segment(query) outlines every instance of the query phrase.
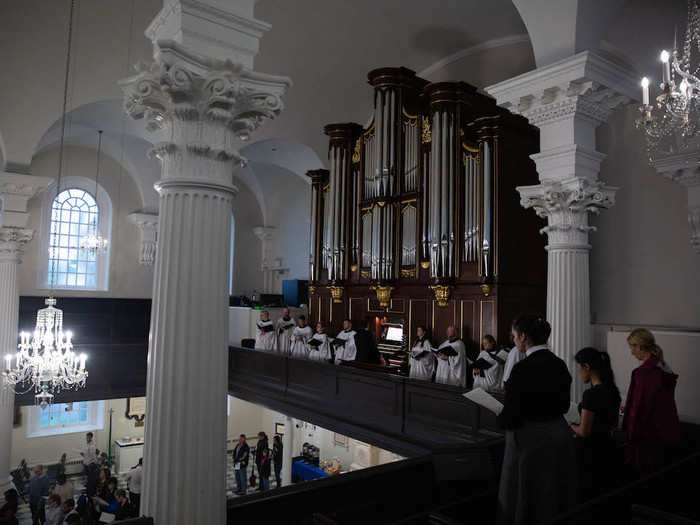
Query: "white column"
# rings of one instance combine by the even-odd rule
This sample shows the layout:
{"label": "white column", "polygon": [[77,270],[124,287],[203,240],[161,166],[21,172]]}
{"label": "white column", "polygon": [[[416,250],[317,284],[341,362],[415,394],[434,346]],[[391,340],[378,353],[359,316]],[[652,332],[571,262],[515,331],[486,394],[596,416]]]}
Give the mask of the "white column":
{"label": "white column", "polygon": [[[11,227],[1,227],[0,232],[0,360],[1,366],[5,367],[5,355],[17,352],[18,332],[19,290],[17,268],[21,261],[21,257],[24,246],[33,236],[33,230]],[[0,498],[9,487],[10,481],[13,417],[14,409],[14,394],[12,390],[3,386],[0,390]]]}
{"label": "white column", "polygon": [[[27,212],[27,203],[34,195],[48,184],[51,179],[16,173],[0,172],[0,201],[2,201],[2,218],[0,232],[0,366],[5,366],[5,355],[9,353],[13,354],[17,351],[19,298],[18,269],[26,245],[33,237],[34,231],[26,227],[30,218]],[[13,417],[14,413],[14,393],[3,384],[0,387],[0,500],[9,486],[10,480]]]}
{"label": "white column", "polygon": [[[146,119],[146,130],[160,133],[151,154],[161,160],[161,179],[155,186],[160,195],[157,257],[155,267],[147,384],[147,409],[141,514],[154,518],[156,523],[201,523],[223,525],[226,520],[225,464],[228,351],[227,314],[232,200],[237,191],[232,182],[233,171],[244,162],[237,149],[239,139],[244,140],[265,121],[279,114],[283,106],[281,98],[290,82],[286,78],[256,73],[248,67],[253,65],[228,52],[236,47],[219,45],[226,39],[249,39],[253,33],[242,33],[255,22],[241,18],[241,14],[221,11],[222,2],[179,2],[166,3],[146,33],[154,40],[155,63],[120,83],[125,94],[125,108],[130,117]],[[192,32],[204,35],[204,39],[191,38]],[[173,24],[182,30],[173,32]]]}
{"label": "white column", "polygon": [[571,400],[579,400],[583,388],[577,376],[573,357],[578,350],[591,344],[589,254],[588,234],[595,229],[588,224],[588,212],[596,213],[613,205],[616,189],[598,180],[600,165],[606,156],[595,150],[597,126],[608,119],[614,109],[638,96],[637,81],[633,70],[591,52],[584,52],[486,88],[500,105],[527,118],[540,129],[540,153],[532,155],[541,181],[538,185],[518,188],[523,207],[534,208],[538,215],[547,219],[549,225],[541,230],[548,235],[547,317],[552,326],[551,346],[554,352],[566,362],[574,378]]}
{"label": "white column", "polygon": [[128,215],[129,220],[137,226],[140,230],[141,240],[139,252],[139,264],[150,266],[154,265],[157,249],[158,214],[155,214],[134,212]]}
{"label": "white column", "polygon": [[285,425],[285,432],[283,436],[283,462],[281,475],[282,481],[282,485],[286,486],[291,484],[291,479],[292,461],[295,449],[294,438],[295,423],[292,417],[286,416]]}

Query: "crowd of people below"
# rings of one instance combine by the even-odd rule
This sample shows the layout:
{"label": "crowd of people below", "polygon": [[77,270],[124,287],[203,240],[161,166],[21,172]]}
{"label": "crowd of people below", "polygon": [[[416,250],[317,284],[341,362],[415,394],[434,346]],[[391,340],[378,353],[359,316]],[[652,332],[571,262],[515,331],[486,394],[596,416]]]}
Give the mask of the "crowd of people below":
{"label": "crowd of people below", "polygon": [[[86,442],[81,451],[85,477],[85,489],[78,494],[72,483],[63,472],[58,475],[53,487],[42,465],[36,465],[33,470],[33,476],[29,482],[28,498],[32,519],[32,525],[88,525],[102,523],[115,523],[137,517],[139,513],[143,460],[126,473],[127,490],[118,489],[118,481],[107,467],[101,467],[98,460],[99,456],[92,431],[86,434]],[[5,493],[5,504],[0,511],[0,524],[16,525],[19,495],[14,488]]]}

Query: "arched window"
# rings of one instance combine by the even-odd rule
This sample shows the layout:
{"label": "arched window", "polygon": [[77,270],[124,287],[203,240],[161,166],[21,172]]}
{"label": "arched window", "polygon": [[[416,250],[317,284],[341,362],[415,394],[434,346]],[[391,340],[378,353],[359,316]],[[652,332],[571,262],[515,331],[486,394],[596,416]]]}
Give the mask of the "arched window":
{"label": "arched window", "polygon": [[91,234],[98,234],[97,228],[99,216],[99,208],[93,195],[86,191],[78,188],[72,188],[61,191],[53,201],[50,227],[49,246],[48,285],[57,287],[96,288],[97,258],[96,253],[80,249],[80,239]]}
{"label": "arched window", "polygon": [[48,187],[44,194],[41,233],[41,252],[47,256],[39,258],[38,276],[38,289],[108,290],[110,250],[103,254],[80,249],[80,239],[88,235],[94,234],[110,241],[112,206],[111,199],[101,184],[95,197],[95,182],[80,176],[70,176],[61,181],[61,190],[57,196],[55,183]]}

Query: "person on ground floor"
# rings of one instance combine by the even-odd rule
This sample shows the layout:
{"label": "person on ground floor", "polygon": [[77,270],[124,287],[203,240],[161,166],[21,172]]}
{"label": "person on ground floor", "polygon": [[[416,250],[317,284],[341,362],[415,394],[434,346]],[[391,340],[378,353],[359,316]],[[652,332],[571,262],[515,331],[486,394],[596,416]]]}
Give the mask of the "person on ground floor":
{"label": "person on ground floor", "polygon": [[[269,446],[268,436],[262,430],[258,434],[258,440],[255,451],[255,459],[256,467],[261,478],[262,478],[262,461],[265,450],[268,450]],[[261,481],[257,490],[261,491],[265,490]],[[269,472],[268,474],[268,484],[269,482]]]}
{"label": "person on ground floor", "polygon": [[58,495],[61,503],[67,499],[74,497],[74,488],[72,483],[67,480],[65,473],[62,473],[57,476],[56,484],[53,490],[53,494]]}
{"label": "person on ground floor", "polygon": [[571,376],[565,363],[551,352],[547,345],[551,330],[549,323],[541,317],[521,314],[512,323],[513,338],[518,350],[527,356],[513,368],[506,388],[504,406],[498,417],[499,422],[506,431],[506,444],[498,494],[497,524],[502,525],[531,525],[547,522],[555,516],[572,508],[576,504],[578,493],[578,475],[576,469],[576,453],[570,429],[563,417],[570,405]]}
{"label": "person on ground floor", "polygon": [[127,486],[129,493],[129,499],[134,508],[138,512],[140,509],[140,501],[142,477],[143,473],[143,458],[140,458],[138,464],[134,467],[126,474]]}
{"label": "person on ground floor", "polygon": [[261,457],[259,465],[260,481],[260,491],[267,491],[270,487],[270,483],[269,479],[271,474],[271,461],[270,452],[268,448],[263,448]]}
{"label": "person on ground floor", "polygon": [[241,434],[233,453],[234,465],[234,469],[237,486],[236,495],[245,495],[247,492],[247,468],[249,460],[249,455],[250,449],[246,441],[245,435]]}
{"label": "person on ground floor", "polygon": [[44,507],[44,497],[48,496],[49,484],[49,480],[44,471],[43,465],[36,465],[34,469],[34,477],[30,480],[29,489],[29,500],[32,518],[32,524],[34,525],[38,523],[42,524],[45,522]]}
{"label": "person on ground floor", "polygon": [[138,512],[128,498],[125,490],[119,489],[116,493],[116,498],[118,505],[114,512],[116,521],[120,521],[138,517]]}
{"label": "person on ground floor", "polygon": [[61,497],[55,493],[51,493],[48,498],[45,510],[46,521],[46,525],[62,525],[64,520],[64,516],[61,504]]}
{"label": "person on ground floor", "polygon": [[273,447],[272,456],[274,468],[274,471],[276,482],[277,489],[282,486],[281,474],[283,463],[283,448],[282,437],[279,435],[275,435],[273,439]]}

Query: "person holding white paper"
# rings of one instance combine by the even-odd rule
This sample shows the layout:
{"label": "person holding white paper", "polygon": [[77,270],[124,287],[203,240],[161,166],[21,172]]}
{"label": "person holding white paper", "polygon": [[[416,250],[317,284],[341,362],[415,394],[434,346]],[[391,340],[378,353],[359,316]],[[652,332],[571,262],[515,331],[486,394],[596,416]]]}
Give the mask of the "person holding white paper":
{"label": "person holding white paper", "polygon": [[466,383],[466,378],[467,362],[465,345],[460,339],[456,337],[456,328],[451,324],[446,330],[447,340],[442,343],[436,352],[438,358],[435,381],[437,383],[447,384],[461,387],[465,387]]}
{"label": "person holding white paper", "polygon": [[548,522],[555,516],[573,508],[578,498],[577,456],[571,431],[563,416],[569,409],[572,378],[565,363],[550,351],[547,344],[551,331],[549,323],[540,316],[522,315],[513,320],[512,331],[516,346],[526,357],[514,367],[506,387],[504,407],[497,419],[506,430],[506,443],[498,496],[497,524],[502,525],[529,525]]}
{"label": "person holding white paper", "polygon": [[413,379],[418,379],[431,381],[436,365],[432,345],[428,337],[426,326],[420,325],[417,328],[417,338],[410,352],[410,368],[409,377]]}

